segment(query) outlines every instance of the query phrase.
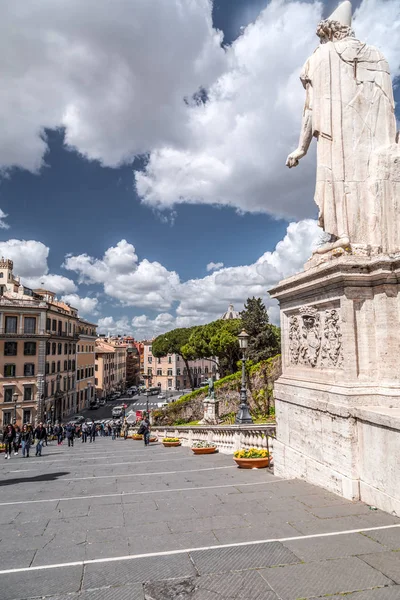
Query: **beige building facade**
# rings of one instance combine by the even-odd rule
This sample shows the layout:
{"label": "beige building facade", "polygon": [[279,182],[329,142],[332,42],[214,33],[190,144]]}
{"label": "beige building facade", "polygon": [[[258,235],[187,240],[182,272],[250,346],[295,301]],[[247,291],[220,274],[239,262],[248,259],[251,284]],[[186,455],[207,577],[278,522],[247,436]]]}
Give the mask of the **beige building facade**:
{"label": "beige building facade", "polygon": [[[170,354],[167,356],[159,358],[153,356],[152,351],[152,341],[145,341],[143,344],[144,350],[143,357],[144,369],[143,376],[146,382],[146,387],[159,387],[162,391],[190,389],[190,379],[186,365],[182,358],[177,354]],[[198,387],[204,383],[206,379],[212,376],[216,379],[217,369],[216,361],[209,359],[196,359],[189,362],[194,387]]]}
{"label": "beige building facade", "polygon": [[[0,427],[12,421],[19,423],[34,423],[41,420],[54,422],[63,420],[77,410],[77,345],[80,333],[80,321],[77,309],[57,300],[54,293],[44,289],[32,290],[23,286],[18,277],[13,276],[13,262],[6,259],[0,259]],[[94,352],[92,352],[91,370],[94,376]],[[85,368],[89,368],[89,361],[85,360]],[[95,339],[95,332],[90,338]]]}
{"label": "beige building facade", "polygon": [[77,358],[76,385],[76,411],[79,412],[88,407],[95,401],[96,397],[95,372],[95,364],[96,342],[97,335],[96,330],[96,325],[87,321],[80,319],[78,326],[79,339],[77,345]]}
{"label": "beige building facade", "polygon": [[103,398],[116,391],[124,391],[126,386],[126,346],[111,338],[98,338],[96,342],[95,367],[95,379],[96,393],[98,398]]}

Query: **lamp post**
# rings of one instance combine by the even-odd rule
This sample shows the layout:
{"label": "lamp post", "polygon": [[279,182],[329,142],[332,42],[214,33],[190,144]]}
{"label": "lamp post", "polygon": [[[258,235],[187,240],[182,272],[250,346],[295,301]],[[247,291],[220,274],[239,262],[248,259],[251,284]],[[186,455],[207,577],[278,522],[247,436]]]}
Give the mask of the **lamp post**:
{"label": "lamp post", "polygon": [[246,374],[245,363],[246,365],[246,358],[245,354],[248,344],[249,335],[243,330],[238,336],[239,341],[239,345],[242,351],[242,377],[240,395],[240,403],[235,422],[235,424],[241,425],[244,424],[252,424],[253,422],[252,418],[249,411],[249,407],[247,401]]}
{"label": "lamp post", "polygon": [[14,407],[14,424],[16,423],[17,417],[17,408],[19,408],[19,406],[17,406],[18,398],[18,393],[15,392],[13,395]]}
{"label": "lamp post", "polygon": [[147,390],[146,395],[146,416],[148,416],[149,410],[149,393]]}

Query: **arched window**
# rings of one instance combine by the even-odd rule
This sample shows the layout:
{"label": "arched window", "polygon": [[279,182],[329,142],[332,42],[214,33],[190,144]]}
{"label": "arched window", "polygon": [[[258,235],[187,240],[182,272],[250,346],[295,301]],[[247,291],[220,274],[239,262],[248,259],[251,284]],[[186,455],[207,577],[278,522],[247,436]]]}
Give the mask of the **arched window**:
{"label": "arched window", "polygon": [[208,372],[208,367],[206,366],[204,370],[205,374],[208,374],[209,370]]}

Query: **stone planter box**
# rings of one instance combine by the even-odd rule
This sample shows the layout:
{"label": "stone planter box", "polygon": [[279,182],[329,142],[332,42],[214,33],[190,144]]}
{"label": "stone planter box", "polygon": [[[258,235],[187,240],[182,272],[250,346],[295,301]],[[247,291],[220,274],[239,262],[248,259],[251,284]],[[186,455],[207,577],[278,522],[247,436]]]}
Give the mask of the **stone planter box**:
{"label": "stone planter box", "polygon": [[143,435],[138,434],[134,434],[132,437],[133,440],[143,440]]}
{"label": "stone planter box", "polygon": [[203,448],[191,448],[192,452],[196,455],[211,454],[216,452],[217,448],[215,447],[207,447]]}
{"label": "stone planter box", "polygon": [[271,456],[266,458],[233,458],[237,464],[239,468],[249,469],[253,469],[264,468],[268,467],[270,462]]}
{"label": "stone planter box", "polygon": [[158,440],[158,438],[154,436],[149,438],[149,442],[157,442]]}
{"label": "stone planter box", "polygon": [[163,440],[162,444],[163,442],[164,447],[176,447],[181,445],[181,442],[164,442]]}

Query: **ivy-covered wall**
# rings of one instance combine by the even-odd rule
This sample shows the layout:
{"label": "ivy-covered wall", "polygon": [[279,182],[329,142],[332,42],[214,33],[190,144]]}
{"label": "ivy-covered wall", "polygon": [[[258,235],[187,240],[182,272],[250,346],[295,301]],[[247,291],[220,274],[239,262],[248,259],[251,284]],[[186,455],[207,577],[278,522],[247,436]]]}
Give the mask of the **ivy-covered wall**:
{"label": "ivy-covered wall", "polygon": [[[253,418],[261,418],[266,417],[274,413],[273,394],[273,383],[279,376],[281,372],[281,355],[276,356],[253,365],[248,365],[247,372],[247,382],[248,400]],[[203,416],[203,401],[207,394],[207,386],[189,393],[170,405],[164,410],[153,411],[154,424],[161,425],[183,424],[201,420]],[[215,382],[215,396],[219,401],[219,411],[222,420],[228,423],[234,421],[234,416],[238,408],[241,383],[241,370]]]}

